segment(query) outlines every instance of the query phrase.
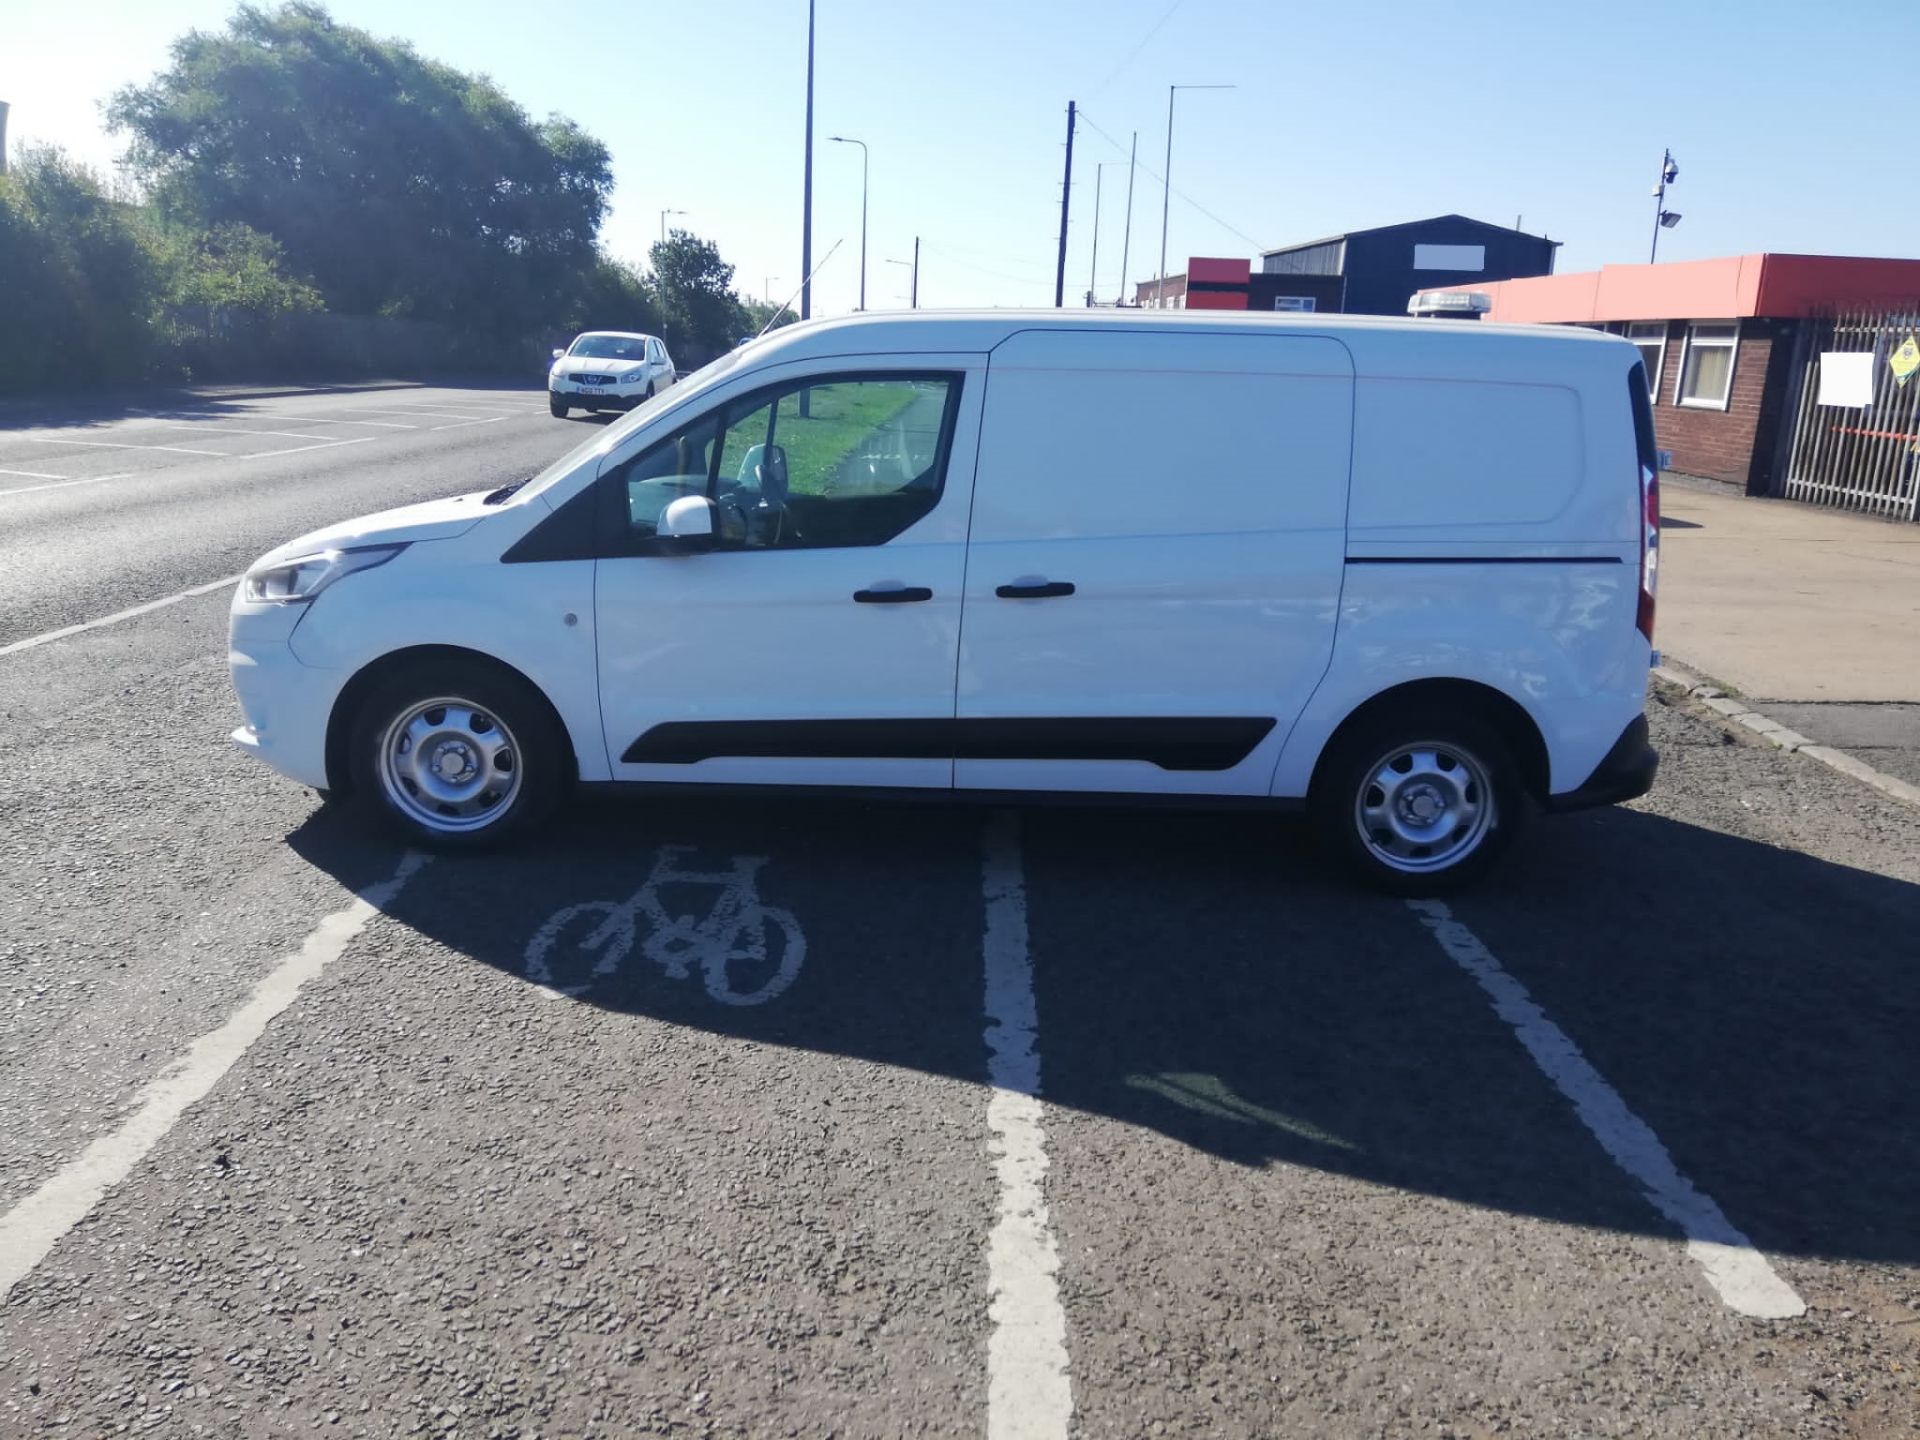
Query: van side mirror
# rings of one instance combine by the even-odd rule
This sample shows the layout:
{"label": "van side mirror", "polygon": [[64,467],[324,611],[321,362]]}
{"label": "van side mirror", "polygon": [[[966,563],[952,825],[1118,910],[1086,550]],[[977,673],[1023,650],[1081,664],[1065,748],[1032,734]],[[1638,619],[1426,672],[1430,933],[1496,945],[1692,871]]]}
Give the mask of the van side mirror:
{"label": "van side mirror", "polygon": [[710,552],[716,544],[715,506],[706,496],[683,496],[668,504],[660,518],[657,535],[662,551],[669,554],[692,554]]}

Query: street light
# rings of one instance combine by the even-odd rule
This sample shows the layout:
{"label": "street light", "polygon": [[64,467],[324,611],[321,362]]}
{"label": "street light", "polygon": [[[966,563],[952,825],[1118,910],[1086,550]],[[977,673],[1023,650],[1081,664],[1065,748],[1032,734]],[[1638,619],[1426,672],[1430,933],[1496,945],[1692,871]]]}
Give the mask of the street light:
{"label": "street light", "polygon": [[679,209],[663,209],[660,213],[660,241],[663,245],[667,239],[667,227],[666,222],[668,216],[684,216],[690,212]]}
{"label": "street light", "polygon": [[1087,306],[1091,308],[1096,302],[1098,242],[1100,219],[1101,190],[1104,170],[1111,162],[1103,162],[1096,165],[1096,193],[1094,203],[1094,218],[1089,285],[1087,293]]}
{"label": "street light", "polygon": [[910,293],[910,308],[917,309],[917,291],[920,238],[915,236],[914,257],[911,262],[897,259],[889,259],[885,262],[909,268],[911,272]]}
{"label": "street light", "polygon": [[1677,179],[1678,167],[1669,150],[1663,150],[1663,159],[1658,182],[1653,191],[1656,202],[1656,222],[1651,245],[1649,263],[1655,263],[1660,230],[1674,228],[1682,217],[1679,213],[1666,210],[1664,206],[1665,189]]}
{"label": "street light", "polygon": [[861,258],[859,301],[859,310],[865,311],[867,252],[868,154],[866,142],[850,137],[835,135],[828,137],[830,141],[859,145],[862,150],[862,203]]}
{"label": "street light", "polygon": [[763,287],[763,302],[769,305],[771,304],[770,292],[771,284],[781,277],[775,276],[768,276],[764,278]]}
{"label": "street light", "polygon": [[1170,178],[1173,132],[1174,102],[1176,92],[1182,89],[1204,89],[1217,90],[1238,88],[1234,85],[1213,84],[1209,85],[1169,85],[1169,116],[1167,130],[1166,156],[1163,174],[1163,219],[1159,279],[1156,286],[1156,308],[1164,308],[1164,290],[1166,275],[1168,222],[1170,205]]}

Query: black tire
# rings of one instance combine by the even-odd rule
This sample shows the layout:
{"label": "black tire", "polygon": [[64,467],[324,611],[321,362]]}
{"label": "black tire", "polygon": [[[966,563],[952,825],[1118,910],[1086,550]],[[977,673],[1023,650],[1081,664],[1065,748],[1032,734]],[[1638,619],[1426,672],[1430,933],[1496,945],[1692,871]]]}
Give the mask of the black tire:
{"label": "black tire", "polygon": [[[1533,807],[1511,747],[1498,729],[1469,708],[1391,712],[1363,719],[1336,736],[1318,773],[1310,801],[1314,824],[1347,868],[1369,887],[1398,896],[1432,896],[1460,890],[1481,878],[1526,825]],[[1406,777],[1391,796],[1375,782],[1391,768]],[[1473,807],[1476,791],[1491,796],[1491,812],[1482,823]],[[1437,796],[1440,802],[1429,833],[1419,822]],[[1377,811],[1372,831],[1364,822],[1363,801]],[[1438,837],[1425,848],[1415,842],[1423,832]],[[1455,828],[1446,831],[1447,806],[1454,806]]]}
{"label": "black tire", "polygon": [[549,406],[550,414],[555,418],[567,418],[571,407],[557,395],[550,392],[549,397]]}
{"label": "black tire", "polygon": [[[572,785],[573,771],[567,739],[542,697],[513,673],[484,661],[429,660],[383,679],[368,693],[351,722],[349,757],[353,801],[360,813],[414,846],[450,853],[490,850],[533,829],[546,818]],[[406,774],[430,761],[409,743],[406,758],[387,759],[390,742],[397,756],[403,741],[392,733],[409,712],[442,698],[453,703],[419,716],[420,728],[448,727],[420,742],[451,753],[452,762],[478,755],[491,740],[494,762],[477,762],[472,798],[462,799],[456,787],[448,787],[458,804],[439,804],[445,814],[424,818],[436,801]]]}

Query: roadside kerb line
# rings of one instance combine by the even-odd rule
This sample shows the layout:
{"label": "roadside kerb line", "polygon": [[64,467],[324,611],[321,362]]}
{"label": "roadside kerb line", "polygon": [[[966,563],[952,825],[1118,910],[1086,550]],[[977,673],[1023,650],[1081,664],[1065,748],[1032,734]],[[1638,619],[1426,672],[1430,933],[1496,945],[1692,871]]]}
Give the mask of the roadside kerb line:
{"label": "roadside kerb line", "polygon": [[1745,702],[1668,663],[1654,668],[1653,675],[1658,681],[1682,690],[1731,722],[1749,730],[1777,748],[1804,756],[1865,784],[1900,802],[1920,807],[1920,787],[1881,770],[1841,750],[1819,744],[1747,706]]}
{"label": "roadside kerb line", "polygon": [[131,477],[136,474],[153,472],[118,472],[110,474],[59,480],[46,484],[0,489],[0,499],[15,495],[28,494]]}
{"label": "roadside kerb line", "polygon": [[1649,1202],[1679,1229],[1709,1283],[1729,1308],[1754,1319],[1787,1319],[1805,1314],[1805,1302],[1775,1271],[1746,1235],[1733,1226],[1716,1204],[1679,1171],[1656,1133],[1640,1118],[1478,938],[1439,900],[1408,900],[1407,905],[1433,935],[1443,951],[1477,982],[1542,1072],[1553,1082],[1615,1163],[1638,1183]]}
{"label": "roadside kerb line", "polygon": [[90,621],[76,624],[0,646],[0,658],[78,634],[124,622],[181,602],[238,584],[244,575],[234,575],[186,590]]}
{"label": "roadside kerb line", "polygon": [[99,1138],[0,1218],[0,1306],[18,1283],[163,1139],[188,1108],[203,1098],[313,979],[334,961],[428,860],[423,854],[408,852],[391,878],[361,890],[350,905],[323,918],[295,953],[287,956],[255,986],[249,998],[217,1028],[201,1036],[141,1090],[136,1109],[116,1130]]}
{"label": "roadside kerb line", "polygon": [[1072,1412],[1065,1319],[1056,1287],[1059,1259],[1043,1187],[1048,1164],[1042,1124],[1040,1059],[1036,1043],[1037,1017],[1017,819],[1001,812],[987,826],[983,858],[985,1007],[990,1093],[986,1117],[998,1191],[997,1215],[989,1240],[988,1440],[1065,1440]]}

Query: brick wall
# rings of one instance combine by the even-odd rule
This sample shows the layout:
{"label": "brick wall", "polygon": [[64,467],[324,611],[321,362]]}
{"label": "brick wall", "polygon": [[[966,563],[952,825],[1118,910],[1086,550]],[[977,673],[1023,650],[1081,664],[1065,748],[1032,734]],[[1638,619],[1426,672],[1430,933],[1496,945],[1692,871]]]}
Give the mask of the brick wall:
{"label": "brick wall", "polygon": [[1653,410],[1658,447],[1672,451],[1672,470],[1747,488],[1755,461],[1755,444],[1774,340],[1766,321],[1742,320],[1729,402],[1725,410],[1674,404],[1688,325],[1684,320],[1669,323],[1663,375],[1655,393]]}

